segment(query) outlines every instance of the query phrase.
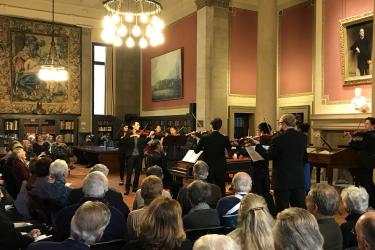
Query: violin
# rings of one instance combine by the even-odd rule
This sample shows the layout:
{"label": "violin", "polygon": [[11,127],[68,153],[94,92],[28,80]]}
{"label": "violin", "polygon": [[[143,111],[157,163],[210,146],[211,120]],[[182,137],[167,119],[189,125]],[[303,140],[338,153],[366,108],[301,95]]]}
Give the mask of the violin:
{"label": "violin", "polygon": [[135,133],[136,135],[148,137],[150,134],[150,130],[137,130]]}
{"label": "violin", "polygon": [[195,136],[199,138],[200,138],[204,135],[210,134],[209,133],[209,131],[193,131],[184,135],[189,136]]}
{"label": "violin", "polygon": [[344,132],[343,137],[350,137],[348,136],[353,137],[363,137],[366,132],[367,131],[354,131],[352,132]]}

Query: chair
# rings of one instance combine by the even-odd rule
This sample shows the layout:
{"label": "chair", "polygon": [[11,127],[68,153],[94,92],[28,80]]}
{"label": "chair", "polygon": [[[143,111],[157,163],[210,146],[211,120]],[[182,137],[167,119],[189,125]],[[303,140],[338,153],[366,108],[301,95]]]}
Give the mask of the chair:
{"label": "chair", "polygon": [[232,231],[234,229],[221,226],[213,226],[215,227],[210,227],[195,229],[191,229],[185,230],[187,237],[190,241],[194,242],[202,236],[209,234],[220,234],[225,235]]}
{"label": "chair", "polygon": [[114,240],[110,241],[97,243],[93,245],[90,246],[90,249],[95,250],[121,250],[125,244],[125,240],[121,239],[117,239],[119,240]]}

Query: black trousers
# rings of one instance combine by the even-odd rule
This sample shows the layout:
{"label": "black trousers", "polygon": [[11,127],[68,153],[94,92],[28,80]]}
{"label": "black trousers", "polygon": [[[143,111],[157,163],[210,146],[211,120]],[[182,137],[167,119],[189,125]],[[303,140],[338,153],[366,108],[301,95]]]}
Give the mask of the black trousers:
{"label": "black trousers", "polygon": [[275,189],[274,192],[275,203],[277,212],[280,212],[287,208],[289,208],[289,203],[291,207],[296,207],[305,208],[305,192],[304,188],[299,188],[297,189],[293,189],[281,190]]}
{"label": "black trousers", "polygon": [[225,172],[221,173],[216,173],[213,169],[211,173],[211,171],[209,171],[209,174],[207,178],[207,182],[215,184],[220,187],[222,194],[223,197],[225,197]]}
{"label": "black trousers", "polygon": [[[125,183],[126,190],[130,190],[130,186],[132,185],[133,189],[133,191],[136,191],[138,188],[139,179],[141,171],[142,165],[142,156],[131,156],[128,160],[127,166],[126,185]],[[133,184],[131,184],[131,179],[133,172],[133,168],[135,172],[134,180],[133,178]]]}
{"label": "black trousers", "polygon": [[127,158],[124,154],[120,154],[119,164],[120,172],[120,180],[123,181],[124,179],[125,171],[127,168],[126,169],[128,159]]}
{"label": "black trousers", "polygon": [[367,168],[353,168],[349,169],[353,177],[355,185],[360,186],[361,186],[366,189],[366,190],[369,195],[369,205],[374,208],[375,208],[375,185],[373,181],[373,169]]}

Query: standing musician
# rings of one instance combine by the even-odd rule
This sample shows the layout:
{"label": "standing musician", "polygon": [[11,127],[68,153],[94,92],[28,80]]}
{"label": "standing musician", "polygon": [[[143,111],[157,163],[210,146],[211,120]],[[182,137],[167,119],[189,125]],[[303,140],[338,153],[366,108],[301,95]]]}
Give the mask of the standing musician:
{"label": "standing musician", "polygon": [[253,140],[256,145],[256,151],[262,155],[267,160],[273,160],[272,175],[272,186],[274,190],[275,203],[277,211],[280,212],[291,205],[291,206],[305,208],[305,198],[304,163],[304,157],[307,146],[307,136],[295,130],[296,122],[295,116],[291,114],[284,114],[279,121],[279,129],[285,132],[272,138],[271,144],[268,150],[261,146],[259,141]]}
{"label": "standing musician", "polygon": [[226,158],[225,149],[230,150],[231,146],[228,137],[221,134],[219,131],[222,125],[222,121],[220,118],[216,118],[211,121],[210,126],[212,131],[209,135],[204,136],[200,139],[194,153],[197,153],[203,150],[202,160],[208,164],[209,168],[209,174],[206,180],[219,186],[221,190],[223,196],[225,196],[225,185],[226,163]]}
{"label": "standing musician", "polygon": [[122,124],[121,128],[118,134],[119,144],[119,154],[120,166],[119,164],[120,170],[120,181],[119,185],[124,185],[124,176],[127,163],[126,150],[127,145],[126,142],[126,135],[130,133],[128,124],[124,123],[125,124]]}
{"label": "standing musician", "polygon": [[154,136],[153,140],[154,139],[156,139],[161,140],[164,136],[163,131],[162,133],[162,129],[160,125],[156,125],[154,131],[155,131]]}
{"label": "standing musician", "polygon": [[362,140],[358,140],[354,138],[350,133],[346,132],[343,133],[350,138],[349,146],[359,151],[360,161],[361,168],[350,169],[351,174],[352,173],[355,183],[359,184],[359,185],[364,187],[369,195],[369,200],[370,206],[375,207],[375,186],[373,180],[373,170],[375,166],[375,118],[371,117],[366,117],[364,124],[365,132],[358,135],[363,138]]}
{"label": "standing musician", "polygon": [[[125,188],[125,195],[128,195],[130,191],[131,184],[133,188],[133,192],[137,192],[138,186],[139,178],[142,166],[142,162],[144,154],[144,149],[147,142],[150,138],[145,136],[140,133],[140,123],[137,121],[133,121],[131,124],[132,129],[132,133],[126,134],[124,138],[126,146],[125,147],[125,157],[128,159],[127,164],[127,168]],[[135,176],[132,185],[131,183],[131,179],[134,168],[135,172]]]}

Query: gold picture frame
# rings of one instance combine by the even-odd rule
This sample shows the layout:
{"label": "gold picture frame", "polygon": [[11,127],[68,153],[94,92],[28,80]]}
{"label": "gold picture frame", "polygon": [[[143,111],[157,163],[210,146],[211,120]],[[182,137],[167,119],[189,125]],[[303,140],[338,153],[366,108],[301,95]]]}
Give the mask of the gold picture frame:
{"label": "gold picture frame", "polygon": [[[371,60],[372,40],[373,18],[373,12],[367,12],[362,14],[340,20],[340,54],[342,73],[342,78],[344,82],[344,85],[369,84],[372,82],[372,65]],[[361,52],[360,47],[363,48]]]}

